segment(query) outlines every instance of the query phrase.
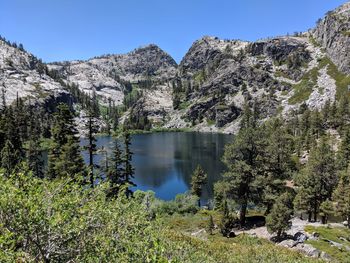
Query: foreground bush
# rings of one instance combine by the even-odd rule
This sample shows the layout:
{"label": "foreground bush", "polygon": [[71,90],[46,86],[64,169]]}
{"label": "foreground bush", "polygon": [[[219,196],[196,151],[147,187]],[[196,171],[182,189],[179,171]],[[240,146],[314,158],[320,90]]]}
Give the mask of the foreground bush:
{"label": "foreground bush", "polygon": [[148,220],[146,209],[133,200],[127,200],[122,195],[115,199],[107,199],[106,195],[108,184],[102,184],[93,189],[84,189],[81,185],[68,180],[60,180],[50,181],[38,179],[29,175],[17,174],[7,179],[0,175],[0,262],[30,261],[51,262],[148,262],[156,259],[161,248],[158,244],[158,239],[154,234],[159,232],[156,223]]}

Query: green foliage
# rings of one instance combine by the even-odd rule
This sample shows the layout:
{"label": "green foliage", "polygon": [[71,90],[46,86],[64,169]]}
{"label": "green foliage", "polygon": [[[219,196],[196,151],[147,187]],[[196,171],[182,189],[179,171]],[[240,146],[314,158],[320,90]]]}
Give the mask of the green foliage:
{"label": "green foliage", "polygon": [[234,227],[237,226],[237,220],[236,216],[232,214],[229,210],[228,205],[226,199],[223,204],[223,209],[221,218],[219,226],[221,234],[225,237],[230,237],[230,234]]}
{"label": "green foliage", "polygon": [[213,229],[214,231],[215,226],[214,222],[213,217],[214,216],[210,215],[209,216],[207,227],[206,229],[209,234],[212,235],[213,233]]}
{"label": "green foliage", "polygon": [[300,103],[308,99],[312,92],[313,88],[317,83],[317,78],[319,73],[319,67],[315,67],[305,74],[302,78],[300,82],[300,83],[294,85],[293,87],[294,91],[294,95],[289,99],[289,104],[295,104]]}
{"label": "green foliage", "polygon": [[[204,171],[200,165],[198,165],[193,173],[191,181],[191,194],[197,196],[199,200],[200,200],[200,199],[202,192],[203,185],[206,184],[207,179],[207,175]],[[200,205],[200,201],[199,202],[199,207]]]}
{"label": "green foliage", "polygon": [[350,252],[344,248],[340,249],[325,240],[330,240],[349,247],[350,243],[348,240],[350,240],[350,230],[343,228],[316,227],[312,226],[306,226],[304,230],[311,234],[315,232],[319,234],[320,236],[318,240],[309,240],[305,242],[310,244],[317,249],[323,251],[332,257],[335,262],[349,262]]}
{"label": "green foliage", "polygon": [[80,185],[68,180],[55,180],[51,181],[38,179],[28,174],[18,173],[7,179],[0,175],[0,190],[1,194],[0,203],[0,231],[1,235],[0,242],[0,262],[26,261],[49,262],[66,262],[70,261],[81,262],[164,262],[164,248],[159,242],[158,232],[159,227],[147,219],[147,214],[142,205],[133,200],[126,200],[124,195],[112,200],[106,198],[107,184],[101,184],[93,189],[82,189]]}
{"label": "green foliage", "polygon": [[[335,202],[335,210],[336,214],[340,216],[345,220],[350,220],[350,182],[349,169],[342,173],[338,184],[333,194],[333,198]],[[350,225],[347,226],[350,228]]]}
{"label": "green foliage", "polygon": [[327,199],[327,200],[321,203],[320,208],[320,213],[319,213],[322,218],[322,223],[325,224],[327,223],[329,216],[333,214],[334,212],[333,202]]}
{"label": "green foliage", "polygon": [[52,142],[51,147],[49,151],[48,162],[48,176],[52,178],[70,176],[74,176],[78,174],[84,174],[84,162],[80,153],[79,139],[77,136],[77,129],[76,131],[73,115],[69,108],[67,104],[60,104],[57,108],[57,110],[54,116],[54,123],[51,130],[52,136]]}
{"label": "green foliage", "polygon": [[176,195],[175,200],[171,201],[163,202],[165,201],[160,201],[156,206],[156,212],[160,214],[166,214],[171,215],[176,213],[180,214],[195,213],[199,210],[198,205],[198,197],[187,193],[185,194],[180,194]]}
{"label": "green foliage", "polygon": [[223,158],[224,163],[227,167],[227,172],[223,174],[223,182],[228,186],[223,189],[227,192],[220,194],[236,200],[240,207],[240,217],[241,225],[245,225],[245,216],[248,202],[256,202],[257,205],[261,200],[260,196],[264,186],[258,184],[261,164],[260,156],[263,149],[261,146],[262,140],[261,131],[257,124],[257,120],[256,111],[251,111],[247,104],[246,104],[241,124],[241,128],[231,145],[226,146]]}
{"label": "green foliage", "polygon": [[275,233],[277,234],[277,238],[280,238],[283,232],[289,229],[291,225],[291,222],[290,222],[293,211],[291,202],[291,198],[286,193],[278,197],[272,208],[271,212],[266,218],[266,222],[267,228],[270,233]]}
{"label": "green foliage", "polygon": [[308,210],[308,212],[314,214],[314,220],[316,221],[321,203],[331,198],[334,189],[337,183],[337,176],[335,172],[335,166],[334,153],[330,147],[329,143],[325,137],[322,137],[319,145],[313,148],[310,153],[309,160],[302,172],[296,177],[296,183],[299,187],[298,190],[299,200],[303,198],[303,210]]}

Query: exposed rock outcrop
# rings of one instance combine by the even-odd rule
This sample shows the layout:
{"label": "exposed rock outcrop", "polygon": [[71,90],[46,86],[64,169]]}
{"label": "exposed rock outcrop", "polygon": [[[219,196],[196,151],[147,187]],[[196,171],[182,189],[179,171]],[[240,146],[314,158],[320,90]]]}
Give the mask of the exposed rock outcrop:
{"label": "exposed rock outcrop", "polygon": [[43,105],[48,109],[53,107],[59,102],[66,102],[71,104],[73,100],[68,91],[60,84],[47,75],[45,71],[45,65],[35,57],[22,49],[15,47],[4,41],[0,40],[0,91],[1,93],[0,108],[4,102],[9,105],[18,98],[21,98],[27,102],[32,104]]}
{"label": "exposed rock outcrop", "polygon": [[316,28],[314,29],[312,33],[317,42],[319,42],[322,46],[326,50],[327,54],[338,67],[340,71],[350,75],[350,61],[349,57],[350,47],[350,2],[345,3],[345,4],[333,11],[328,12],[324,18],[318,21]]}

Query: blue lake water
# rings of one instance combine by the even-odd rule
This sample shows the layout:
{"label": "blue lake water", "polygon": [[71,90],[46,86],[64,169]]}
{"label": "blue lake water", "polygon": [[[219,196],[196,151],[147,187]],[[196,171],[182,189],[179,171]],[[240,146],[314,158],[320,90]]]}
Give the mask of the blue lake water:
{"label": "blue lake water", "polygon": [[[225,168],[221,160],[225,145],[229,143],[233,140],[233,136],[221,134],[183,132],[171,132],[167,133],[158,133],[133,135],[131,149],[134,154],[132,162],[135,172],[134,182],[138,185],[135,189],[145,190],[143,191],[151,190],[155,192],[157,197],[166,200],[173,199],[177,194],[186,192],[190,189],[191,176],[194,169],[199,163],[208,175],[208,182],[204,187],[203,193],[201,198],[204,202],[213,197],[213,185],[220,177]],[[98,137],[97,145],[100,149],[102,146],[110,152],[116,139],[109,136]],[[100,153],[95,158],[96,163],[101,164],[105,163],[105,153]],[[84,157],[87,161],[87,156],[85,153]]]}

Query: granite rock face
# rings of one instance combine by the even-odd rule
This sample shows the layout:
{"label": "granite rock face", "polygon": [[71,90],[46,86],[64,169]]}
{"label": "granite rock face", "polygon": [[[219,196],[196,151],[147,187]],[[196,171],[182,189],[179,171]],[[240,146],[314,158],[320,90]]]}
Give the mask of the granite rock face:
{"label": "granite rock face", "polygon": [[156,45],[148,45],[148,46],[136,49],[129,53],[121,55],[106,55],[90,59],[86,61],[77,61],[52,63],[48,65],[50,69],[58,71],[61,76],[69,83],[77,84],[82,91],[89,94],[94,90],[100,98],[102,103],[107,103],[109,99],[113,100],[116,105],[121,105],[123,101],[125,88],[127,84],[145,81],[156,82],[163,82],[175,76],[177,66],[176,61]]}
{"label": "granite rock face", "polygon": [[326,50],[327,54],[343,73],[350,74],[350,61],[349,57],[350,47],[350,3],[348,2],[333,11],[328,12],[324,18],[318,21],[316,28],[314,29],[312,33],[317,42],[319,42],[322,46]]}
{"label": "granite rock face", "polygon": [[22,98],[28,103],[46,105],[50,104],[52,105],[58,102],[66,102],[71,103],[73,99],[67,91],[61,85],[45,73],[45,65],[35,57],[22,49],[15,47],[0,39],[0,89],[1,94],[0,107],[2,107],[5,102],[8,106],[18,98]]}

